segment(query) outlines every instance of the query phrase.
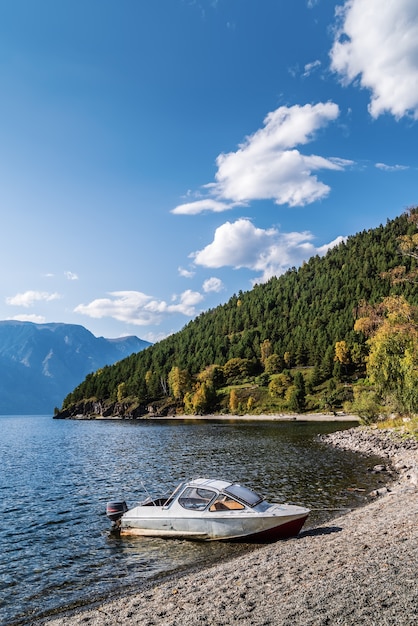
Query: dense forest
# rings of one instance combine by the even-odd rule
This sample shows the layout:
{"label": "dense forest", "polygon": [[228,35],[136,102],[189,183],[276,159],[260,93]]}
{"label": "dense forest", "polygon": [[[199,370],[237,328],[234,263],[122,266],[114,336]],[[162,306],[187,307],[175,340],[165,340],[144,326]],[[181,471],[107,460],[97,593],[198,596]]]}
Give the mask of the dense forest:
{"label": "dense forest", "polygon": [[415,221],[410,218],[417,213],[411,210],[386,224],[350,237],[322,257],[314,256],[298,269],[292,268],[283,275],[232,297],[226,304],[201,314],[180,331],[139,353],[89,375],[65,400],[56,417],[64,417],[80,413],[117,414],[131,418],[154,413],[258,412],[320,410],[337,410],[346,401],[353,400],[353,385],[365,376],[370,337],[360,328],[355,329],[355,322],[365,305],[376,306],[389,296],[402,296],[412,305],[418,305],[418,294],[413,281],[392,281],[390,275],[401,265],[409,272],[414,270],[416,260],[413,255],[403,255],[400,244],[402,237],[413,237],[417,231]]}

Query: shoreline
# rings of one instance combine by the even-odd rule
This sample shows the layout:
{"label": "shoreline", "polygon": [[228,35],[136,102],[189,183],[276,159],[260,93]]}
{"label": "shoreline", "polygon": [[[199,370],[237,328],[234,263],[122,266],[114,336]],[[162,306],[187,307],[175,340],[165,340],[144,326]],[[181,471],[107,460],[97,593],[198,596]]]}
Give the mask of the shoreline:
{"label": "shoreline", "polygon": [[162,416],[145,416],[138,418],[129,418],[117,416],[97,416],[91,417],[82,415],[64,419],[93,420],[129,420],[141,422],[142,421],[187,421],[191,422],[202,421],[220,421],[243,422],[276,421],[287,422],[291,421],[304,422],[347,422],[360,423],[360,418],[355,415],[339,413],[335,414],[320,413],[292,414],[262,414],[258,415],[252,414],[208,414],[200,415],[196,414],[190,415],[186,414]]}
{"label": "shoreline", "polygon": [[418,622],[418,593],[416,586],[418,565],[418,442],[395,437],[391,431],[378,431],[361,427],[333,433],[320,438],[324,443],[385,458],[398,474],[395,480],[387,468],[380,469],[383,478],[387,476],[386,486],[368,503],[315,528],[304,530],[295,538],[270,544],[222,563],[174,575],[140,587],[136,592],[31,623],[53,626],[108,626],[115,624],[136,624],[142,626],[190,626],[219,624],[270,625],[278,626],[339,624],[344,626],[357,624],[409,626]]}
{"label": "shoreline", "polygon": [[222,414],[196,415],[178,415],[161,418],[146,418],[149,419],[181,420],[184,421],[214,421],[218,420],[223,421],[295,421],[322,422],[349,422],[347,421],[359,422],[359,416],[340,414],[308,413],[306,414],[262,414],[258,415],[246,414],[242,415],[230,414],[220,415]]}

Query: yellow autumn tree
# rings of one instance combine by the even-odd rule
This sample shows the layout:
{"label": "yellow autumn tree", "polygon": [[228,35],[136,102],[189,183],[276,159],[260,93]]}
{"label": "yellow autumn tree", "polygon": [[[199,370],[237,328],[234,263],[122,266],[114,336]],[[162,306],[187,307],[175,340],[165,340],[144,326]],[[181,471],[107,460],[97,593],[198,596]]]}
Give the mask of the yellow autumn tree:
{"label": "yellow autumn tree", "polygon": [[[405,265],[400,265],[382,273],[382,278],[388,278],[394,285],[407,282],[410,283],[418,283],[418,267],[411,266],[408,270]],[[414,232],[410,234],[401,235],[398,239],[399,251],[402,255],[413,259],[418,260],[418,232]],[[408,210],[408,222],[418,228],[418,207],[413,207]]]}
{"label": "yellow autumn tree", "polygon": [[276,398],[283,398],[288,390],[292,383],[292,379],[290,375],[286,373],[282,373],[273,377],[268,386],[269,393],[271,397]]}
{"label": "yellow autumn tree", "polygon": [[[418,309],[407,302],[404,296],[389,296],[378,305],[368,308],[369,315],[363,315],[355,322],[355,330],[361,331],[368,336],[369,353],[366,364],[367,374],[379,395],[390,405],[392,409],[401,413],[412,413],[418,411]],[[362,313],[368,313],[365,308]]]}
{"label": "yellow autumn tree", "polygon": [[270,340],[266,339],[260,345],[260,351],[261,355],[260,358],[261,362],[264,366],[268,357],[270,357],[273,352],[272,345]]}
{"label": "yellow autumn tree", "polygon": [[183,401],[186,414],[198,414],[203,415],[215,410],[217,398],[215,390],[212,385],[208,384],[205,382],[197,382],[192,391],[186,391]]}
{"label": "yellow autumn tree", "polygon": [[231,389],[229,396],[229,412],[233,414],[237,412],[239,403],[237,395],[235,389]]}
{"label": "yellow autumn tree", "polygon": [[270,375],[271,374],[276,374],[280,372],[283,368],[283,363],[281,358],[277,354],[273,353],[265,359],[264,365],[265,373]]}
{"label": "yellow autumn tree", "polygon": [[117,400],[120,404],[126,397],[127,393],[127,387],[125,382],[122,382],[118,385],[117,390]]}
{"label": "yellow autumn tree", "polygon": [[346,366],[350,364],[350,350],[346,342],[347,341],[340,341],[335,343],[335,355],[334,360],[338,362],[342,365]]}
{"label": "yellow autumn tree", "polygon": [[177,400],[182,399],[188,389],[190,382],[190,378],[189,373],[185,370],[181,370],[178,366],[173,366],[168,375],[168,383],[172,396]]}

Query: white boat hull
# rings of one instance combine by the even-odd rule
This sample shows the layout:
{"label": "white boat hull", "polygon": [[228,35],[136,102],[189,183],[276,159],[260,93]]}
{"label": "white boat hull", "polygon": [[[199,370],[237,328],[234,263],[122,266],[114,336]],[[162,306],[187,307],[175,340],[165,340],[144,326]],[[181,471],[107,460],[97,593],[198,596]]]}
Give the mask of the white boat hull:
{"label": "white boat hull", "polygon": [[202,540],[206,541],[217,540],[241,540],[246,539],[271,540],[293,536],[297,535],[309,514],[308,510],[303,508],[289,505],[271,505],[271,511],[260,513],[254,511],[241,515],[234,511],[213,514],[207,513],[177,517],[167,517],[167,511],[162,507],[139,506],[124,514],[120,524],[120,534],[125,535]]}
{"label": "white boat hull", "polygon": [[180,483],[174,492],[167,498],[148,499],[128,511],[125,502],[109,502],[107,506],[107,514],[121,535],[186,539],[209,541],[246,540],[257,541],[272,540],[294,536],[298,534],[309,514],[309,509],[294,505],[269,503],[257,493],[239,484],[217,479],[196,478],[186,483]]}

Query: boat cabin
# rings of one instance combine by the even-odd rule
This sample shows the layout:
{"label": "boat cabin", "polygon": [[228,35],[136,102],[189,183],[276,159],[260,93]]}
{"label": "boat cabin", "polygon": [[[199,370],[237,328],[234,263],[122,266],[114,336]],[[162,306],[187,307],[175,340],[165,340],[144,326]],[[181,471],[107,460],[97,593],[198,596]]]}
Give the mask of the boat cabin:
{"label": "boat cabin", "polygon": [[211,512],[232,510],[237,511],[246,509],[247,507],[252,508],[263,502],[263,498],[255,492],[241,485],[218,480],[196,479],[187,483],[181,483],[164,503],[155,500],[144,503],[148,506],[157,505],[162,505],[164,509],[168,509],[175,500],[184,510],[195,511],[203,511],[207,510]]}

